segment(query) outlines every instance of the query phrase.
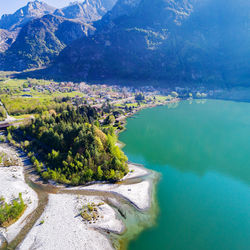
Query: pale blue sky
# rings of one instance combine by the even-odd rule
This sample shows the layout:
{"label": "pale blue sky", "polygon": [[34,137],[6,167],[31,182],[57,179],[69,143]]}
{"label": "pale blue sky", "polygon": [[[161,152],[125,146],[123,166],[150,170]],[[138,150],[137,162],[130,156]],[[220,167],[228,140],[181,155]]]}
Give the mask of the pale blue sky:
{"label": "pale blue sky", "polygon": [[[30,1],[28,0],[0,0],[0,16],[1,18],[2,14],[8,14],[13,13],[18,9],[22,7],[28,3]],[[60,8],[68,5],[69,3],[75,1],[73,0],[42,0],[48,4],[57,8]],[[83,0],[80,1],[83,2]]]}

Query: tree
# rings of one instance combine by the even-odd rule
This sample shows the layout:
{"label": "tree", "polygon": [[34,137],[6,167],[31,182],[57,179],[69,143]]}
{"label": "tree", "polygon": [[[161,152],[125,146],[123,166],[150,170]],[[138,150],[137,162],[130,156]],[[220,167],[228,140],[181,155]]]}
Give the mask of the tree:
{"label": "tree", "polygon": [[141,93],[135,95],[135,100],[137,101],[141,101],[145,100],[145,96]]}
{"label": "tree", "polygon": [[23,84],[23,88],[28,88],[29,86],[30,85],[26,82],[24,83]]}
{"label": "tree", "polygon": [[115,117],[112,115],[108,115],[104,121],[104,125],[110,125],[114,124],[115,120]]}
{"label": "tree", "polygon": [[99,167],[98,165],[97,174],[97,178],[98,180],[102,180],[103,176],[103,172],[100,165]]}

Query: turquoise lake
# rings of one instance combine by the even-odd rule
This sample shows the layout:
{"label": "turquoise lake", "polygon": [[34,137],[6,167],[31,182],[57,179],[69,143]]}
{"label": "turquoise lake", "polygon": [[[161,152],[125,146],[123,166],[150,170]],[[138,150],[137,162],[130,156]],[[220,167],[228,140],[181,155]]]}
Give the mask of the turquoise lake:
{"label": "turquoise lake", "polygon": [[127,130],[120,135],[119,139],[126,144],[124,150],[130,161],[143,164],[147,168],[157,171],[161,176],[156,188],[156,198],[159,209],[155,225],[145,230],[129,243],[128,250],[146,249],[155,250],[161,249],[182,250],[249,250],[250,246],[250,103],[210,100],[197,101],[183,101],[179,103],[143,110],[127,121]]}

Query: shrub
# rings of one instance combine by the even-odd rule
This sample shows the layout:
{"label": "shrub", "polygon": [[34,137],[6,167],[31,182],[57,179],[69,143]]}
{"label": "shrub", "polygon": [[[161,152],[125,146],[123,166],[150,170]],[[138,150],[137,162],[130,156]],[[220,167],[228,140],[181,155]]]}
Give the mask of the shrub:
{"label": "shrub", "polygon": [[14,200],[9,204],[5,203],[3,198],[1,199],[0,208],[0,226],[6,227],[15,222],[22,214],[26,207],[23,200],[22,195],[23,194],[19,193],[19,198]]}

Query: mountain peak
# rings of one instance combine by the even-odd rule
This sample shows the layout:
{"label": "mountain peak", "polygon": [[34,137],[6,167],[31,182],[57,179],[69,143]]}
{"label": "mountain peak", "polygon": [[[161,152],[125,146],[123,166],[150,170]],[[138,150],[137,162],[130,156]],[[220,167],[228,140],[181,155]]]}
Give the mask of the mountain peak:
{"label": "mountain peak", "polygon": [[80,2],[76,1],[69,4],[68,6],[61,9],[57,9],[54,13],[56,15],[62,16],[69,19],[79,19],[83,21],[88,23],[99,20],[100,19],[114,6],[117,0],[86,0],[82,2]]}
{"label": "mountain peak", "polygon": [[[88,35],[89,31],[93,30],[93,26],[84,24],[82,22],[74,20],[69,20],[62,17],[51,14],[47,14],[39,18],[33,19],[22,28],[16,40],[9,49],[5,51],[4,55],[0,61],[0,69],[12,68],[16,70],[23,70],[32,67],[40,67],[46,65],[58,55],[61,50],[74,41]],[[11,62],[16,61],[11,66]],[[5,33],[1,36],[4,38]]]}
{"label": "mountain peak", "polygon": [[46,14],[52,13],[55,9],[55,8],[41,1],[35,0],[36,1],[31,1],[29,2],[23,7],[17,10],[15,13],[11,14],[6,14],[1,17],[0,22],[0,28],[9,30],[13,30],[19,27],[21,27],[29,21],[35,18],[38,18]]}
{"label": "mountain peak", "polygon": [[36,1],[31,1],[27,3],[27,5],[16,11],[14,14],[19,13],[17,12],[22,11],[32,16],[34,15],[35,16],[43,14],[50,13],[55,10],[55,8],[51,6],[46,3],[41,1],[35,0]]}

